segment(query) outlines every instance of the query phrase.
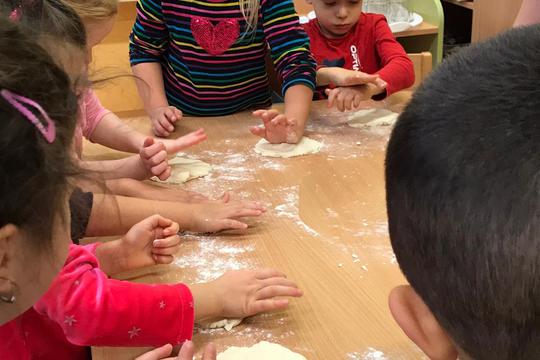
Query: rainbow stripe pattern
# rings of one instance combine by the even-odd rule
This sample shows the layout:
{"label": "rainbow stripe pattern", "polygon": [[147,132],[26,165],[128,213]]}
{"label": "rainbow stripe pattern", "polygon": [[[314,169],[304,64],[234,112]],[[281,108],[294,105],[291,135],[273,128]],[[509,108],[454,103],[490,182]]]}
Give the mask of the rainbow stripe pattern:
{"label": "rainbow stripe pattern", "polygon": [[[290,86],[301,84],[315,89],[316,63],[310,52],[309,39],[300,25],[292,0],[260,0],[259,17],[256,31],[246,35],[247,25],[241,12],[238,0],[179,0],[175,1],[139,0],[137,6],[137,16],[130,38],[130,60],[132,65],[148,62],[160,62],[163,73],[165,90],[169,104],[175,106],[188,115],[203,116],[214,116],[230,114],[247,109],[271,106],[269,82],[265,64],[265,60],[268,50],[281,82],[283,95]],[[200,45],[213,41],[222,41],[216,45],[223,47],[223,40],[233,44],[219,54]],[[236,34],[224,34],[219,29],[228,29],[224,22],[238,24]],[[202,25],[195,29],[193,21]]]}

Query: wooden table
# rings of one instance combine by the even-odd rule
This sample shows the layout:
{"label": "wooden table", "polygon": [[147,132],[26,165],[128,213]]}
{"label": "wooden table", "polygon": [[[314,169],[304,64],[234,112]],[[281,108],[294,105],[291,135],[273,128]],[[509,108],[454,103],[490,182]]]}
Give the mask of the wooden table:
{"label": "wooden table", "polygon": [[[193,336],[198,349],[206,342],[213,341],[221,352],[231,345],[249,346],[263,340],[279,343],[311,359],[422,359],[420,351],[409,341],[392,319],[387,306],[387,296],[394,286],[405,283],[388,241],[383,178],[384,152],[390,129],[366,130],[354,129],[343,124],[344,116],[330,112],[322,103],[316,103],[307,135],[326,144],[319,154],[287,159],[263,158],[252,151],[257,139],[249,134],[247,126],[259,123],[247,113],[218,118],[185,118],[178,127],[176,133],[184,133],[203,126],[209,135],[209,140],[193,149],[191,154],[214,165],[216,170],[206,178],[189,182],[186,187],[215,197],[227,190],[232,190],[242,197],[264,201],[269,211],[261,218],[249,222],[253,226],[243,234],[225,234],[214,236],[186,237],[174,265],[157,267],[127,274],[122,278],[145,282],[199,282],[213,279],[228,269],[263,267],[275,267],[282,270],[306,292],[303,298],[293,300],[289,309],[284,312],[254,316],[230,332],[223,330],[200,331]],[[145,349],[93,348],[94,359],[131,359]],[[91,158],[107,158],[114,154],[95,145],[86,147],[86,155]],[[144,131],[150,131],[145,116],[128,119],[132,125]],[[399,105],[388,101],[385,106],[399,110]]]}

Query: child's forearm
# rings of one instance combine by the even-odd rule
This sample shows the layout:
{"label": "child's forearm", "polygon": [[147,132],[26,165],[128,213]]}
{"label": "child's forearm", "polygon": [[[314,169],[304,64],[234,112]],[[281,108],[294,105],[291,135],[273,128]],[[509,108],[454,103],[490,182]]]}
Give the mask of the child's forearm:
{"label": "child's forearm", "polygon": [[296,129],[297,141],[299,141],[303,135],[310,111],[313,95],[313,90],[305,85],[294,85],[287,89],[284,100],[285,108],[285,114],[288,119],[294,119],[296,122]]}
{"label": "child's forearm", "polygon": [[540,23],[540,0],[524,0],[522,3],[521,8],[517,17],[514,23],[514,26],[520,26],[529,25],[537,23]]}
{"label": "child's forearm", "polygon": [[144,141],[147,136],[130,127],[126,124],[117,116],[113,113],[106,114],[96,127],[91,136],[91,141],[116,150],[125,152],[138,153],[143,145]]}
{"label": "child's forearm", "polygon": [[86,171],[98,173],[104,180],[124,178],[130,178],[140,180],[147,179],[148,173],[141,161],[139,155],[134,155],[129,157],[115,160],[97,161],[81,161],[80,166]]}
{"label": "child's forearm", "polygon": [[121,240],[114,240],[112,241],[106,242],[98,246],[95,253],[99,261],[100,267],[103,272],[109,276],[115,275],[127,270],[126,262],[124,257],[122,256],[121,245]]}
{"label": "child's forearm", "polygon": [[319,86],[326,86],[334,82],[332,75],[333,75],[333,69],[335,68],[329,67],[323,67],[319,69],[318,68],[316,75],[316,85]]}
{"label": "child's forearm", "polygon": [[125,234],[134,225],[154,214],[158,214],[171,219],[178,223],[181,230],[190,229],[194,221],[192,214],[195,209],[191,205],[178,202],[166,201],[161,201],[116,195],[95,193],[93,205],[85,236],[97,236]]}
{"label": "child's forearm", "polygon": [[135,75],[137,87],[145,108],[147,112],[155,108],[168,106],[168,102],[165,94],[161,64],[152,62],[153,63],[141,63],[132,67],[133,74]]}

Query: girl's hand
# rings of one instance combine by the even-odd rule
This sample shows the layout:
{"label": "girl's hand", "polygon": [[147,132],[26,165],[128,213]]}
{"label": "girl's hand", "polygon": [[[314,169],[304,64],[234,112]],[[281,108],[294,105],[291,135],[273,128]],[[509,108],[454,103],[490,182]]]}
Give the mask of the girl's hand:
{"label": "girl's hand", "polygon": [[173,106],[162,106],[149,110],[148,112],[152,125],[152,130],[155,135],[161,137],[166,137],[170,135],[174,130],[174,126],[175,122],[180,120],[183,114],[180,110]]}
{"label": "girl's hand", "polygon": [[254,116],[258,117],[263,121],[263,125],[250,128],[251,133],[255,135],[266,139],[270,143],[278,144],[281,143],[289,143],[293,144],[297,143],[300,139],[297,133],[296,124],[297,126],[295,119],[288,118],[283,114],[276,110],[272,109],[270,110],[258,110],[252,113]]}
{"label": "girl's hand", "polygon": [[169,154],[177,153],[190,147],[206,140],[207,136],[204,130],[202,128],[190,133],[186,135],[179,137],[175,139],[155,139],[156,142],[160,142],[164,144],[166,152]]}
{"label": "girl's hand", "polygon": [[179,224],[159,215],[154,215],[134,225],[121,240],[121,259],[124,263],[125,270],[129,270],[159,264],[170,264],[174,259],[173,255],[178,251],[180,243],[180,238],[177,234],[179,230]]}
{"label": "girl's hand", "polygon": [[193,207],[191,225],[187,230],[195,232],[208,233],[212,233],[227,230],[238,230],[245,229],[249,226],[247,224],[238,220],[244,217],[258,217],[266,211],[265,207],[258,202],[245,200],[230,200],[230,195],[226,193],[221,200],[190,205]]}
{"label": "girl's hand", "polygon": [[[171,355],[173,348],[170,344],[165,345],[159,348],[157,348],[138,357],[134,360],[193,360],[195,349],[193,343],[190,341],[186,341],[183,345],[178,356],[179,357],[167,357]],[[204,353],[201,360],[216,360],[216,349],[214,345],[210,343],[205,348]]]}
{"label": "girl's hand", "polygon": [[366,85],[348,87],[340,87],[332,89],[326,89],[326,94],[328,97],[328,107],[335,107],[342,112],[357,109],[362,101],[369,100],[374,96],[384,91],[384,87],[380,87],[373,84],[368,84]]}
{"label": "girl's hand", "polygon": [[164,144],[160,142],[156,143],[154,139],[148,136],[145,140],[142,148],[139,153],[142,170],[146,175],[141,178],[146,179],[156,175],[161,180],[166,180],[171,174],[172,168],[168,165],[167,152]]}
{"label": "girl's hand", "polygon": [[325,74],[328,79],[328,83],[332,84],[339,87],[344,86],[349,86],[362,85],[370,83],[375,83],[377,80],[382,81],[377,74],[368,74],[360,71],[350,70],[338,67],[330,67],[328,68],[322,68],[318,71],[321,72],[327,71],[329,74]]}
{"label": "girl's hand", "polygon": [[245,318],[263,312],[282,310],[288,307],[290,301],[281,297],[301,297],[303,293],[293,281],[287,279],[285,275],[276,269],[264,269],[262,270],[243,270],[229,271],[219,278],[207,284],[200,284],[197,286],[209,286],[205,293],[198,293],[197,287],[192,289],[195,301],[195,308],[196,316],[202,314],[212,315],[211,311],[207,312],[205,306],[216,311],[216,316],[228,318]]}

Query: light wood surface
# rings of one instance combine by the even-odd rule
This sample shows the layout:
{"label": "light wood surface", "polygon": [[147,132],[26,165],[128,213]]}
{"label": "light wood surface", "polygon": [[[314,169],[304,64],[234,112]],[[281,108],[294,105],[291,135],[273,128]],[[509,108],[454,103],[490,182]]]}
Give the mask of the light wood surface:
{"label": "light wood surface", "polygon": [[429,22],[424,21],[419,25],[411,28],[405,31],[398,32],[394,34],[396,38],[404,37],[408,37],[424,35],[437,34],[438,32],[438,27],[435,25],[429,23]]}
{"label": "light wood surface", "polygon": [[[241,197],[260,200],[267,204],[268,212],[261,218],[250,222],[252,226],[245,234],[223,234],[215,236],[186,237],[173,265],[145,269],[121,276],[134,281],[171,283],[178,282],[194,283],[212,279],[231,268],[275,267],[281,269],[305,291],[304,298],[293,300],[289,309],[279,313],[254,316],[229,333],[223,330],[202,331],[193,336],[198,349],[208,341],[215,342],[220,352],[232,345],[249,346],[263,340],[279,343],[312,359],[330,360],[339,359],[383,359],[412,359],[422,359],[421,353],[405,336],[392,319],[387,306],[387,297],[392,287],[405,282],[393,255],[388,239],[383,178],[384,153],[390,130],[386,128],[371,130],[353,129],[342,123],[347,117],[328,110],[323,102],[315,103],[307,135],[324,143],[322,151],[318,154],[288,159],[263,158],[253,152],[253,147],[258,140],[248,133],[248,127],[259,122],[247,113],[218,118],[185,118],[177,128],[177,135],[204,126],[210,139],[193,149],[189,154],[215,165],[215,171],[205,178],[190,181],[185,187],[214,197],[230,189]],[[132,359],[146,349],[93,348],[93,359],[110,360]],[[85,144],[85,156],[93,160],[118,156],[96,144]],[[400,93],[377,105],[400,111],[409,93]],[[149,131],[149,124],[145,116],[125,120],[142,131]]]}
{"label": "light wood surface", "polygon": [[473,42],[481,41],[496,35],[501,32],[511,28],[518,13],[521,6],[522,0],[475,0],[473,18],[473,26],[471,38]]}

